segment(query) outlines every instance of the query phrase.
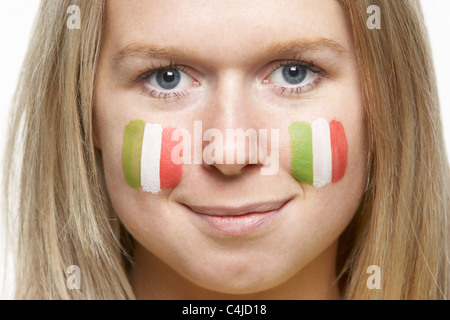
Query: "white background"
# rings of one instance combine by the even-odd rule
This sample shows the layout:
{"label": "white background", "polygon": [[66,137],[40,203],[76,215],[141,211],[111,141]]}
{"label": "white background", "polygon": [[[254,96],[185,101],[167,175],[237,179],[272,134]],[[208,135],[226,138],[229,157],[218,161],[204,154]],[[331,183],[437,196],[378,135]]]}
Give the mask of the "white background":
{"label": "white background", "polygon": [[[12,1],[2,1],[0,12],[0,38],[1,42],[0,57],[0,154],[3,155],[8,117],[9,107],[19,71],[26,49],[38,4],[38,0],[16,0]],[[422,0],[423,7],[433,49],[441,100],[442,112],[447,149],[450,150],[450,43],[449,39],[450,27],[450,0]],[[3,245],[3,239],[0,239],[0,299],[10,299],[13,285],[12,278],[12,265],[5,267],[3,260],[5,255]],[[6,276],[4,281],[3,272]]]}

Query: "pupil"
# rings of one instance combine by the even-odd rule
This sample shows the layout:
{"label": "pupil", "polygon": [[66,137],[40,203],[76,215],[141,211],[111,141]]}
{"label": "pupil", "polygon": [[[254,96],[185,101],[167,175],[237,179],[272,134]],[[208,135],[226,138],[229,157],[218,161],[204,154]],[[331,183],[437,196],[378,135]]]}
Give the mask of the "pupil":
{"label": "pupil", "polygon": [[175,78],[174,72],[170,71],[168,71],[164,74],[163,78],[165,82],[172,82],[176,79]]}
{"label": "pupil", "polygon": [[294,77],[298,76],[299,71],[297,67],[290,67],[289,71],[289,75],[292,77]]}

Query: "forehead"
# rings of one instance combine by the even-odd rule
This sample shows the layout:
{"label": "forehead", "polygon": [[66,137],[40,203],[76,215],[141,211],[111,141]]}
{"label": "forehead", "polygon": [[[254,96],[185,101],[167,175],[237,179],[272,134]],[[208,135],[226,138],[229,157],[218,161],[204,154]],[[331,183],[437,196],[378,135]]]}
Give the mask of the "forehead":
{"label": "forehead", "polygon": [[240,0],[190,0],[186,1],[166,0],[115,0],[107,2],[107,14],[106,41],[114,48],[123,48],[131,44],[149,44],[174,48],[187,52],[191,51],[201,58],[208,58],[212,55],[223,62],[238,58],[242,60],[251,59],[256,53],[271,47],[275,42],[291,42],[301,39],[330,39],[339,43],[348,51],[352,46],[351,32],[343,10],[336,0],[248,0],[244,1]]}

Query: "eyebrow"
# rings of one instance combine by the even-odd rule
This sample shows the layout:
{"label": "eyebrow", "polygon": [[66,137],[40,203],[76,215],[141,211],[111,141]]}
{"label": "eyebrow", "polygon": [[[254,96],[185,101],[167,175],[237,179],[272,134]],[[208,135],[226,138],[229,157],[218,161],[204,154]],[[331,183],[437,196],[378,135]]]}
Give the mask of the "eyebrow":
{"label": "eyebrow", "polygon": [[115,53],[112,59],[116,62],[119,62],[125,58],[129,56],[139,57],[144,58],[150,57],[155,58],[180,57],[186,55],[183,51],[175,47],[171,46],[161,47],[151,44],[131,43]]}
{"label": "eyebrow", "polygon": [[[263,47],[263,51],[273,55],[280,54],[286,55],[290,54],[294,55],[302,52],[311,51],[328,50],[340,56],[350,53],[342,45],[335,41],[327,38],[317,38],[315,39],[306,39],[294,40],[286,42],[275,42]],[[144,58],[174,58],[186,56],[186,52],[174,46],[169,46],[161,47],[153,44],[131,43],[126,46],[115,53],[112,59],[117,63],[129,56]]]}
{"label": "eyebrow", "polygon": [[295,40],[287,42],[276,42],[266,46],[264,50],[272,54],[292,54],[304,52],[309,51],[314,51],[327,50],[332,52],[338,55],[345,55],[349,53],[342,45],[332,39],[322,38],[311,39],[307,39]]}

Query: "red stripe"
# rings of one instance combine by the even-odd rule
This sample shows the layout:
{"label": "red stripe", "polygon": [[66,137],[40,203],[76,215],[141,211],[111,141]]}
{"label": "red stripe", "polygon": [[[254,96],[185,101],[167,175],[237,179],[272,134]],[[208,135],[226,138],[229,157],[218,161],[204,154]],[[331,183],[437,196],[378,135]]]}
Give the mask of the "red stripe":
{"label": "red stripe", "polygon": [[[160,184],[161,188],[173,188],[177,186],[181,179],[182,173],[182,164],[174,164],[171,158],[171,154],[172,150],[175,146],[179,144],[179,141],[172,141],[171,138],[172,133],[176,128],[164,128],[162,135],[161,149],[160,170]],[[182,151],[180,155],[182,157]]]}
{"label": "red stripe", "polygon": [[347,160],[348,146],[345,132],[342,124],[338,121],[332,121],[329,123],[330,131],[330,135],[332,155],[332,182],[335,183],[339,181],[344,177],[347,165]]}

